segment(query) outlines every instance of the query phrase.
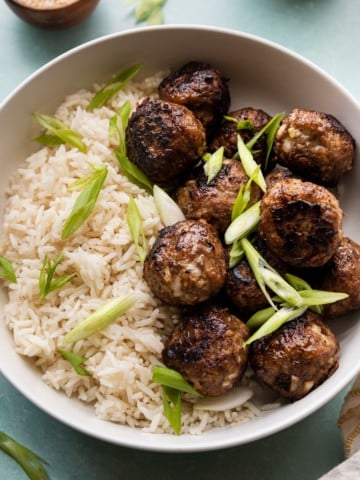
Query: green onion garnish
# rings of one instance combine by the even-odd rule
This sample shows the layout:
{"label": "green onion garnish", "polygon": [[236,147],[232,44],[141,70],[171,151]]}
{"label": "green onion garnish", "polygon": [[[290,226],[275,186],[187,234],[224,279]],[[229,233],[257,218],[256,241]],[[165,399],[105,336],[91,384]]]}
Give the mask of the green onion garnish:
{"label": "green onion garnish", "polygon": [[254,129],[254,125],[252,120],[248,119],[240,120],[240,121],[233,117],[225,115],[224,118],[225,119],[236,124],[235,128],[239,131],[240,130],[252,130]]}
{"label": "green onion garnish", "polygon": [[61,354],[63,358],[69,362],[77,374],[81,375],[82,376],[88,376],[91,374],[83,367],[83,363],[88,359],[85,357],[83,357],[72,352],[64,350],[58,349],[60,350],[57,350],[59,354]]}
{"label": "green onion garnish", "polygon": [[132,240],[133,241],[140,260],[143,263],[145,260],[147,253],[147,245],[144,231],[143,226],[142,218],[134,198],[130,195],[126,216],[126,218]]}
{"label": "green onion garnish", "polygon": [[65,275],[60,276],[55,279],[54,278],[55,271],[63,258],[64,253],[60,253],[52,264],[47,255],[45,256],[39,278],[39,287],[40,299],[44,299],[49,293],[55,290],[59,289],[73,278],[76,274],[76,273]]}
{"label": "green onion garnish", "polygon": [[302,301],[302,305],[309,307],[323,305],[332,303],[343,300],[349,297],[349,295],[345,293],[340,292],[336,292],[317,290],[312,289],[308,290],[299,291]]}
{"label": "green onion garnish", "polygon": [[177,204],[165,191],[158,186],[154,184],[153,191],[153,196],[156,209],[159,215],[162,222],[165,226],[169,226],[181,221],[185,220],[185,217],[179,206]]}
{"label": "green onion garnish", "polygon": [[92,98],[87,106],[87,109],[90,110],[104,106],[112,96],[113,96],[127,84],[139,71],[142,65],[143,64],[135,64],[131,66],[126,68],[116,75],[101,88]]}
{"label": "green onion garnish", "polygon": [[109,138],[112,138],[116,133],[119,138],[119,150],[121,153],[125,153],[125,133],[131,111],[131,106],[130,101],[126,101],[116,112],[110,119],[109,124]]}
{"label": "green onion garnish", "polygon": [[258,201],[244,212],[233,220],[225,232],[224,238],[227,245],[229,245],[240,239],[244,237],[254,230],[258,225],[260,221],[260,201]]}
{"label": "green onion garnish", "polygon": [[207,185],[217,176],[220,171],[222,167],[224,156],[224,147],[221,147],[209,156],[205,155],[202,157],[205,161],[204,167],[204,171],[207,177]]}
{"label": "green onion garnish", "polygon": [[246,324],[251,331],[255,330],[265,323],[276,311],[272,306],[265,308],[258,311],[250,317],[246,323]]}
{"label": "green onion garnish", "polygon": [[153,381],[162,385],[162,391],[164,411],[165,416],[176,434],[180,434],[181,430],[181,392],[186,392],[197,396],[201,396],[184,378],[178,371],[161,366],[155,366],[153,372]]}
{"label": "green onion garnish", "polygon": [[59,120],[53,117],[37,113],[33,114],[33,116],[41,125],[49,131],[52,135],[45,134],[33,139],[43,144],[52,145],[57,145],[63,143],[69,144],[73,146],[85,154],[87,152],[87,148],[85,144],[79,135],[68,127],[68,126]]}
{"label": "green onion garnish", "polygon": [[[287,280],[297,291],[308,290],[312,290],[312,288],[308,282],[307,282],[303,279],[293,274],[286,273],[285,276]],[[315,313],[322,314],[322,310],[323,310],[321,305],[313,305],[309,308],[315,312]]]}
{"label": "green onion garnish", "polygon": [[239,155],[242,165],[245,171],[249,178],[252,178],[255,183],[260,187],[263,192],[266,192],[266,183],[264,177],[260,168],[258,168],[258,164],[255,161],[251,152],[245,144],[239,134],[237,137],[237,143]]}
{"label": "green onion garnish", "polygon": [[135,304],[137,299],[134,295],[129,294],[127,295],[123,295],[117,298],[112,299],[104,304],[88,317],[82,321],[69,332],[65,336],[63,340],[63,345],[75,342],[78,340],[85,338],[104,329],[116,320],[120,316],[127,312]]}
{"label": "green onion garnish", "polygon": [[246,144],[247,148],[251,151],[256,143],[263,134],[267,134],[267,152],[264,164],[264,170],[266,171],[268,166],[268,162],[272,148],[275,137],[276,134],[281,122],[285,115],[286,114],[282,112],[277,114]]}
{"label": "green onion garnish", "polygon": [[133,163],[124,155],[120,154],[120,152],[113,152],[118,160],[123,174],[133,183],[146,191],[151,194],[153,189],[153,185],[143,172]]}
{"label": "green onion garnish", "polygon": [[3,256],[0,255],[0,277],[5,278],[10,282],[13,283],[17,283],[17,281],[15,273],[13,267],[12,262]]}
{"label": "green onion garnish", "polygon": [[70,214],[64,225],[62,233],[62,240],[66,240],[84,223],[91,213],[94,207],[99,194],[108,172],[107,166],[103,165],[91,165],[94,170],[92,174],[76,181],[75,181],[73,185],[69,187],[69,190],[81,187],[85,187],[77,198]]}
{"label": "green onion garnish", "polygon": [[160,384],[180,391],[185,392],[192,394],[196,396],[201,396],[185,379],[180,373],[175,370],[165,367],[157,365],[158,366],[154,366],[153,373],[153,381]]}
{"label": "green onion garnish", "polygon": [[248,345],[254,341],[259,339],[277,330],[285,323],[295,319],[302,315],[306,311],[306,307],[297,308],[287,307],[283,307],[275,313],[258,328],[253,335],[252,335],[244,342],[244,346]]}
{"label": "green onion garnish", "polygon": [[23,445],[17,442],[12,438],[3,432],[0,432],[0,448],[17,462],[31,480],[49,480],[49,477],[44,467],[45,462],[42,458]]}

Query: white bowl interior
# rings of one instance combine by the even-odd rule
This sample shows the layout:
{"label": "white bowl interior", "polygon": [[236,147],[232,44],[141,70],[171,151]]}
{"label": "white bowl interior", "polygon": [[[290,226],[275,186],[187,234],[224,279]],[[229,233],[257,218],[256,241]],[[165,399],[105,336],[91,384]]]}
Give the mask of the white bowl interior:
{"label": "white bowl interior", "polygon": [[[1,139],[0,162],[2,174],[0,178],[0,206],[2,211],[4,203],[4,193],[10,174],[34,148],[31,139],[35,134],[30,117],[33,112],[51,113],[67,94],[107,79],[123,67],[136,62],[144,63],[144,75],[165,67],[176,68],[190,60],[201,60],[217,66],[230,80],[233,108],[252,106],[262,108],[271,114],[297,107],[312,108],[333,114],[346,126],[360,145],[360,134],[356,126],[360,124],[360,108],[356,101],[336,82],[314,65],[285,49],[261,39],[240,33],[206,27],[167,26],[133,30],[92,41],[63,55],[36,72],[7,98],[0,108],[0,125]],[[360,370],[358,347],[360,336],[359,313],[330,324],[340,340],[341,348],[340,367],[331,378],[303,399],[270,412],[256,419],[238,426],[214,429],[200,436],[147,434],[139,430],[103,421],[96,417],[93,408],[53,390],[42,382],[40,373],[30,362],[16,354],[12,337],[2,321],[0,325],[1,344],[0,363],[2,372],[15,387],[40,408],[64,423],[92,436],[120,445],[150,450],[183,452],[215,449],[249,442],[267,436],[295,423],[322,406],[346,386]],[[360,170],[358,166],[343,180],[340,200],[345,212],[344,233],[359,242],[360,232],[358,221],[356,185],[360,186]],[[6,294],[0,291],[0,306],[6,301]]]}

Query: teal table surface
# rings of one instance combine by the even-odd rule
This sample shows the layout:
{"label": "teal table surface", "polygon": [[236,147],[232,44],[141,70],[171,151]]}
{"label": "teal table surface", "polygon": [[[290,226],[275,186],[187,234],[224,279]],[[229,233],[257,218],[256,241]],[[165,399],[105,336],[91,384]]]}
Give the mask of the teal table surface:
{"label": "teal table surface", "polygon": [[[12,387],[0,373],[0,429],[35,451],[48,462],[48,470],[51,480],[178,479],[182,478],[195,479],[316,480],[343,460],[343,446],[337,423],[340,408],[349,386],[326,405],[300,423],[270,437],[246,445],[218,451],[189,454],[166,454],[138,451],[108,444],[83,435],[60,423],[38,409]],[[291,49],[317,64],[343,84],[356,98],[360,100],[360,0],[168,0],[164,10],[166,24],[202,24],[230,28],[264,37]],[[4,99],[17,85],[38,68],[58,55],[80,44],[103,35],[136,27],[132,6],[125,6],[124,0],[102,0],[92,16],[80,25],[64,31],[48,31],[33,27],[19,20],[8,8],[4,2],[0,2],[0,100]],[[14,461],[0,451],[0,480],[20,480],[28,478]]]}

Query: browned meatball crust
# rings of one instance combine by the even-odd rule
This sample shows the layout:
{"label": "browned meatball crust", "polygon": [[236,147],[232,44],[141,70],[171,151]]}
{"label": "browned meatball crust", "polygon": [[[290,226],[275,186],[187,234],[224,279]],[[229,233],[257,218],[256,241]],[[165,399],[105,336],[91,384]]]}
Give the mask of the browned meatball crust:
{"label": "browned meatball crust", "polygon": [[[231,217],[232,209],[241,185],[247,184],[248,177],[239,161],[231,159],[224,159],[222,167],[217,176],[208,184],[206,175],[204,171],[203,165],[196,169],[190,179],[175,192],[175,199],[183,212],[186,218],[198,219],[203,218],[223,233],[231,222]],[[254,183],[252,183],[249,206],[259,200],[261,196],[261,189]]]}
{"label": "browned meatball crust", "polygon": [[249,362],[257,378],[282,396],[293,401],[302,398],[330,377],[338,367],[339,355],[339,344],[334,334],[323,322],[320,316],[308,310],[303,316],[284,325],[275,332],[252,343],[249,348]]}
{"label": "browned meatball crust", "polygon": [[244,323],[235,316],[229,313],[227,309],[217,306],[207,306],[200,310],[185,315],[178,323],[165,346],[163,353],[163,360],[167,367],[177,370],[191,383],[198,392],[204,395],[217,396],[222,394],[231,388],[243,375],[247,366],[247,350],[242,348],[243,342],[249,337],[248,329]]}
{"label": "browned meatball crust", "polygon": [[[271,116],[262,110],[249,107],[245,107],[238,110],[230,112],[229,115],[238,121],[250,120],[253,125],[253,129],[245,129],[237,130],[235,122],[223,119],[218,129],[216,129],[212,138],[209,143],[208,150],[212,153],[222,146],[224,147],[225,155],[231,159],[237,152],[237,136],[239,133],[246,144],[257,133],[271,120]],[[262,164],[264,166],[267,150],[267,144],[266,137],[264,134],[256,143],[254,147],[255,154],[254,155],[254,159],[258,164]]]}
{"label": "browned meatball crust", "polygon": [[[225,285],[225,292],[232,303],[237,309],[242,318],[246,320],[253,314],[259,310],[268,306],[268,301],[259,287],[252,270],[246,258],[242,258],[238,264],[233,268],[228,270]],[[282,261],[267,248],[265,243],[258,238],[254,245],[257,250],[265,259],[268,263],[282,275],[286,273],[287,267]]]}
{"label": "browned meatball crust", "polygon": [[294,174],[288,169],[277,165],[274,170],[265,175],[265,179],[266,185],[268,189],[272,187],[276,183],[280,181],[282,181],[288,178],[296,178]]}
{"label": "browned meatball crust", "polygon": [[277,133],[274,148],[278,162],[305,178],[314,182],[329,186],[337,185],[339,179],[343,174],[351,169],[354,157],[355,143],[353,138],[340,122],[333,116],[325,113],[302,109],[293,109],[284,119]]}
{"label": "browned meatball crust", "polygon": [[154,245],[145,260],[143,274],[145,279],[155,296],[166,303],[176,305],[194,305],[204,301],[219,292],[225,282],[226,272],[225,252],[215,229],[205,221],[186,220],[162,229]]}
{"label": "browned meatball crust", "polygon": [[337,198],[324,187],[310,182],[304,182],[295,178],[289,178],[275,184],[266,193],[261,201],[260,211],[261,219],[259,226],[259,234],[273,253],[278,255],[284,262],[295,267],[318,267],[324,265],[335,252],[342,238],[342,212]]}
{"label": "browned meatball crust", "polygon": [[187,171],[195,164],[205,151],[205,132],[201,123],[190,110],[181,105],[147,98],[138,106],[130,118],[126,130],[126,146],[129,160],[142,170],[152,182],[163,186],[172,182]]}
{"label": "browned meatball crust", "polygon": [[349,238],[344,237],[332,258],[327,263],[322,270],[321,274],[320,289],[346,293],[350,296],[347,299],[324,306],[324,315],[327,317],[336,317],[360,308],[360,245]]}
{"label": "browned meatball crust", "polygon": [[186,64],[177,71],[171,74],[160,83],[159,88],[159,97],[164,100],[183,105],[193,111],[196,116],[203,124],[206,129],[212,128],[227,112],[230,105],[230,96],[227,79],[223,77],[219,70],[206,63],[193,61]]}

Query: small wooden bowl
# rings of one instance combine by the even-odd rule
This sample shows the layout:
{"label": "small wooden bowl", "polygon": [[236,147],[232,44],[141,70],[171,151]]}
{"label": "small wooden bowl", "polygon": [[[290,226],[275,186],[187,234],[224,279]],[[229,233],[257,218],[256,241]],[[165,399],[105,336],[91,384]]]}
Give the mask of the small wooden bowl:
{"label": "small wooden bowl", "polygon": [[100,0],[65,0],[57,2],[54,0],[54,6],[49,6],[50,2],[45,0],[4,0],[14,13],[23,20],[29,23],[43,28],[54,29],[61,29],[71,27],[81,22],[91,14],[96,7]]}

